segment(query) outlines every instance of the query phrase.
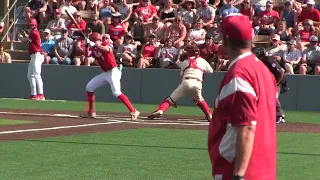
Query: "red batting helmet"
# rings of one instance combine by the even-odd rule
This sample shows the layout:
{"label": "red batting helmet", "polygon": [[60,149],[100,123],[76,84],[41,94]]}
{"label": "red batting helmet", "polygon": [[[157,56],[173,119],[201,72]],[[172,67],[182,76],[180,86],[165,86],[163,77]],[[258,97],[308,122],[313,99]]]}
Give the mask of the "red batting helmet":
{"label": "red batting helmet", "polygon": [[102,41],[102,37],[99,33],[95,32],[93,32],[90,36],[90,40],[94,42],[99,40]]}
{"label": "red batting helmet", "polygon": [[30,18],[28,22],[28,25],[33,26],[37,26],[38,24],[36,19],[34,18]]}

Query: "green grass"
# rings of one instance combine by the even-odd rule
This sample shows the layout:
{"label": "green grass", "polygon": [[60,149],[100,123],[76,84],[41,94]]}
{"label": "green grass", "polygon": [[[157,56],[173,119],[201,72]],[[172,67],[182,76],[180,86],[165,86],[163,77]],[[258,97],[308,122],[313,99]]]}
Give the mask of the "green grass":
{"label": "green grass", "polygon": [[[56,101],[38,101],[22,100],[0,99],[0,108],[17,109],[34,109],[53,110],[51,109],[58,110],[68,110],[83,111],[85,106],[85,102],[77,101],[70,101],[66,102]],[[313,123],[320,124],[320,112],[309,112],[289,111],[285,111],[286,119],[291,122],[296,122]],[[196,106],[178,106],[178,108],[170,108],[165,114],[186,115],[193,115],[204,116],[201,110]],[[112,103],[96,102],[97,111],[116,112],[128,112],[126,107],[120,103]],[[158,105],[150,104],[134,104],[135,107],[140,111],[144,113],[150,113],[156,109]]]}
{"label": "green grass", "polygon": [[[211,179],[211,168],[206,147],[207,132],[200,130],[147,129],[131,130],[70,136],[24,141],[18,141],[1,143],[0,152],[5,152],[0,157],[0,180],[7,180],[21,179],[28,180],[58,180],[62,179],[67,180],[72,180],[76,179],[81,180],[89,179],[100,180],[122,180],[124,179],[137,180],[200,180]],[[320,176],[318,168],[320,161],[320,150],[318,146],[319,134],[295,133],[278,133],[278,180],[313,179]]]}
{"label": "green grass", "polygon": [[13,125],[24,124],[37,123],[33,121],[18,120],[0,119],[0,123],[1,127],[3,125]]}

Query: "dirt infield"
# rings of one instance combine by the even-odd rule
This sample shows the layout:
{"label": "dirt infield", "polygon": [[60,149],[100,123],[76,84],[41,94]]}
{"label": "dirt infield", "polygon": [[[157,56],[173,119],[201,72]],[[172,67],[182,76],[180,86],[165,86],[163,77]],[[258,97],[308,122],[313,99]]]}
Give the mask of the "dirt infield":
{"label": "dirt infield", "polygon": [[[28,110],[24,110],[0,109],[0,119],[25,120],[34,121],[37,123],[16,125],[0,126],[0,141],[31,139],[60,136],[91,133],[112,131],[139,128],[166,128],[185,129],[206,130],[208,127],[208,122],[202,117],[197,116],[165,115],[160,119],[154,120],[147,120],[145,114],[141,115],[140,119],[134,122],[130,121],[128,113],[98,113],[98,117],[95,119],[87,119],[79,118],[78,115],[82,112],[68,111],[60,111]],[[312,124],[287,122],[289,123],[277,125],[277,132],[301,132],[320,133],[320,124]]]}

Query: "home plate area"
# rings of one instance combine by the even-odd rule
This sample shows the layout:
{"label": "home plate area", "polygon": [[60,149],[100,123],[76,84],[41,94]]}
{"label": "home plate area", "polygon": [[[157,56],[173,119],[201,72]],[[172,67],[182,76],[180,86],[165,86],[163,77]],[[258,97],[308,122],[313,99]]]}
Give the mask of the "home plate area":
{"label": "home plate area", "polygon": [[69,135],[93,133],[140,128],[164,128],[187,129],[207,130],[208,125],[209,123],[203,118],[196,116],[193,117],[189,116],[165,115],[158,119],[150,120],[146,119],[148,114],[141,114],[137,121],[130,121],[130,113],[98,112],[97,114],[97,118],[80,118],[79,115],[84,112],[68,111],[34,110],[24,110],[0,109],[0,119],[31,121],[31,123],[15,125],[8,125],[0,126],[0,141],[42,138]]}

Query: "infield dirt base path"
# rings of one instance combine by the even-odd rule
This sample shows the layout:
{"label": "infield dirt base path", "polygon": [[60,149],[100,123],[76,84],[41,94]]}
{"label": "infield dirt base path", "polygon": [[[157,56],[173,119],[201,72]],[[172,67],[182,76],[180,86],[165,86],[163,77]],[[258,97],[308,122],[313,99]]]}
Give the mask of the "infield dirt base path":
{"label": "infield dirt base path", "polygon": [[[68,111],[24,110],[0,109],[0,119],[25,120],[34,121],[37,123],[28,124],[0,126],[0,141],[20,140],[27,139],[32,139],[70,135],[112,131],[129,129],[146,128],[167,128],[199,130],[207,130],[208,126],[208,122],[203,117],[195,116],[171,115],[164,115],[162,118],[154,120],[146,120],[146,114],[141,114],[141,117],[135,122],[130,121],[129,113],[117,113],[111,112],[105,113],[97,113],[99,118],[79,118],[78,115],[84,112]],[[312,124],[288,122],[284,124],[277,125],[277,132],[299,132],[320,133],[320,124]]]}

